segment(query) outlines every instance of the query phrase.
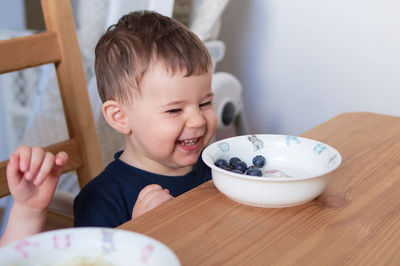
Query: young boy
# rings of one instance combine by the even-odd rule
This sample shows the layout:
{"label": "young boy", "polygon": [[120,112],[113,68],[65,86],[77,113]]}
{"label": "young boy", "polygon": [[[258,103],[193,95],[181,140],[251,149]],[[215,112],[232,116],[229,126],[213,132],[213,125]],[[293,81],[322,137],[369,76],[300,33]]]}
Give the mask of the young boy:
{"label": "young boy", "polygon": [[9,188],[14,201],[10,213],[6,229],[0,241],[0,247],[10,243],[40,232],[44,229],[46,218],[47,209],[53,196],[63,168],[68,159],[68,155],[64,152],[60,152],[56,156],[37,147],[19,146],[11,157],[7,166],[7,179]]}
{"label": "young boy", "polygon": [[213,104],[213,94],[211,86],[211,59],[205,46],[193,33],[180,23],[172,19],[151,11],[139,11],[124,16],[101,37],[96,48],[95,68],[99,93],[103,101],[102,110],[105,118],[109,125],[124,136],[125,142],[124,150],[116,153],[114,161],[110,163],[100,175],[86,185],[76,198],[74,204],[75,226],[96,226],[115,227],[148,211],[185,192],[211,179],[210,169],[202,162],[200,155],[215,133],[217,119]]}

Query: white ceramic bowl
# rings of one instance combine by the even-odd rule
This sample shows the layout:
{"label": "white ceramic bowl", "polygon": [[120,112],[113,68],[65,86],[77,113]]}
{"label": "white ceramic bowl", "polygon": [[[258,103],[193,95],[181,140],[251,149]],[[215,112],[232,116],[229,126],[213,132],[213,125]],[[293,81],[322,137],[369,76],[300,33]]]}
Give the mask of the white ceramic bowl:
{"label": "white ceramic bowl", "polygon": [[[234,201],[252,206],[276,208],[294,206],[302,204],[312,200],[321,194],[328,184],[329,174],[341,164],[342,159],[340,153],[333,147],[315,140],[294,136],[271,134],[260,134],[256,135],[245,135],[225,139],[212,143],[203,151],[202,160],[211,168],[214,184],[221,192]],[[252,176],[234,173],[217,167],[214,163],[219,159],[224,159],[229,162],[230,158],[237,157],[246,162],[248,166],[253,165],[252,160],[257,154],[265,157],[267,162],[265,166],[261,168],[263,176]]]}
{"label": "white ceramic bowl", "polygon": [[173,251],[162,243],[152,238],[142,234],[123,230],[109,228],[93,227],[87,228],[80,228],[62,229],[44,232],[9,244],[0,249],[0,265],[53,265],[60,266],[95,265],[101,266],[110,265],[116,266],[133,265],[166,265],[177,266],[181,265],[179,260]]}

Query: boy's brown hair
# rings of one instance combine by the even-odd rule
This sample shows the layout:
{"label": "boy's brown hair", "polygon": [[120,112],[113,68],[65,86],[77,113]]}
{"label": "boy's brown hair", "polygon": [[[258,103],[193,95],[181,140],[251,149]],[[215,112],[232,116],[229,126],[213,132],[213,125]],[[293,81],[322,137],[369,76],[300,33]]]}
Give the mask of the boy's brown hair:
{"label": "boy's brown hair", "polygon": [[211,59],[207,49],[199,38],[184,25],[177,21],[152,11],[137,11],[128,14],[122,17],[117,24],[110,26],[100,39],[95,50],[95,69],[99,94],[103,102],[110,100],[117,100],[123,102],[131,102],[135,94],[140,94],[140,83],[153,61],[162,62],[168,71],[175,73],[175,71],[186,71],[186,76],[204,73],[211,71]]}

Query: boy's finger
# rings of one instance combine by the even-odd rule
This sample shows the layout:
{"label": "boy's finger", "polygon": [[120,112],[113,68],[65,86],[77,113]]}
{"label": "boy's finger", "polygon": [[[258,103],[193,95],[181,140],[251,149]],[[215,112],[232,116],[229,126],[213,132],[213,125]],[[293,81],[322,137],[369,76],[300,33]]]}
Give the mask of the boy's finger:
{"label": "boy's finger", "polygon": [[51,153],[50,152],[46,152],[42,161],[42,163],[40,169],[35,178],[33,182],[36,186],[40,185],[44,182],[45,178],[49,175],[54,165],[55,156]]}
{"label": "boy's finger", "polygon": [[163,195],[164,193],[165,197],[170,198],[175,198],[170,194],[168,189],[163,189]]}
{"label": "boy's finger", "polygon": [[152,185],[148,185],[141,190],[139,194],[143,197],[144,197],[150,193],[151,193],[156,190],[162,190],[162,187],[160,185],[156,184],[150,184]]}
{"label": "boy's finger", "polygon": [[162,190],[160,191],[159,191],[149,194],[148,198],[146,200],[148,207],[148,208],[152,209],[164,203],[173,198],[169,193],[164,193],[166,192]]}
{"label": "boy's finger", "polygon": [[30,147],[26,146],[21,146],[17,148],[14,154],[18,156],[19,158],[19,170],[24,173],[25,172],[29,170],[30,161],[31,155],[31,151]]}
{"label": "boy's finger", "polygon": [[38,147],[32,147],[30,164],[29,169],[25,174],[24,177],[28,180],[33,180],[34,177],[39,173],[43,160],[45,156],[45,151]]}
{"label": "boy's finger", "polygon": [[14,186],[19,183],[22,177],[22,176],[19,170],[19,157],[17,156],[18,155],[12,154],[7,165],[6,173],[7,175],[7,181],[10,187]]}
{"label": "boy's finger", "polygon": [[68,154],[62,151],[63,152],[60,152],[55,156],[54,163],[52,170],[52,175],[58,177],[62,174],[63,167],[65,166],[68,160]]}
{"label": "boy's finger", "polygon": [[163,200],[161,199],[171,198],[172,196],[167,192],[163,189],[162,190],[156,191],[152,191],[152,192],[148,194],[148,198],[151,199],[150,201],[154,201],[152,200],[158,201]]}
{"label": "boy's finger", "polygon": [[55,164],[56,166],[61,168],[64,167],[67,162],[69,158],[67,153],[63,151],[62,151],[58,153],[55,158]]}

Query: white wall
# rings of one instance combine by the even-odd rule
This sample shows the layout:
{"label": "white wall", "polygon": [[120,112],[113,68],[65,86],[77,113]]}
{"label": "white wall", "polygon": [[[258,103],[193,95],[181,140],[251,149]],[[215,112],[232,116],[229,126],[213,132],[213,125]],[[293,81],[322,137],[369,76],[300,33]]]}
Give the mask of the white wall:
{"label": "white wall", "polygon": [[299,134],[342,112],[357,111],[367,111],[400,116],[400,2],[396,0],[252,0],[245,1],[232,0],[228,5],[223,17],[220,37],[226,44],[226,56],[218,66],[218,70],[228,71],[236,75],[244,85],[244,96],[246,115],[252,133],[268,133]]}

